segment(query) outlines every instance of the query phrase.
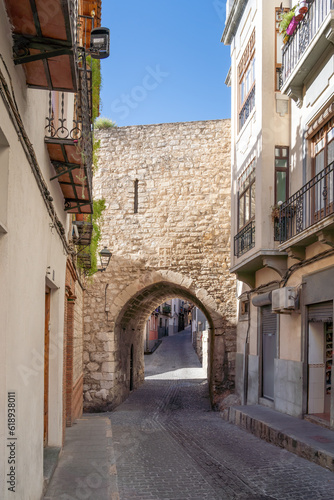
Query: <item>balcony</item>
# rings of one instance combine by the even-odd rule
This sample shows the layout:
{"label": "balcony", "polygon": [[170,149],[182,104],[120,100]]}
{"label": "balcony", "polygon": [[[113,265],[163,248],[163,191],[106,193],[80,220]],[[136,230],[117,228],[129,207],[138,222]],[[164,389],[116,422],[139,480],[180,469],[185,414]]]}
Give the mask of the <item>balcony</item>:
{"label": "balcony", "polygon": [[253,220],[247,224],[234,238],[234,254],[236,257],[240,257],[251,249],[255,246],[255,221]]}
{"label": "balcony", "polygon": [[334,41],[334,0],[310,0],[308,11],[283,49],[282,58],[282,83],[281,92],[289,96],[296,101],[300,107],[302,103],[303,93],[303,84],[307,76],[325,51]]}
{"label": "balcony", "polygon": [[279,227],[280,241],[282,249],[295,246],[305,246],[317,240],[319,231],[330,228],[334,225],[334,162],[332,162],[286,201],[280,206]]}
{"label": "balcony", "polygon": [[78,92],[75,97],[73,115],[73,123],[68,117],[68,110],[66,110],[64,93],[60,94],[60,112],[54,104],[53,97],[51,91],[49,97],[49,114],[47,118],[46,133],[45,140],[50,158],[56,174],[50,180],[58,180],[65,199],[65,210],[69,213],[92,213],[92,154],[93,148],[92,141],[91,118],[92,114],[91,103],[91,71],[86,59],[85,50],[79,50],[79,79]]}
{"label": "balcony", "polygon": [[81,215],[77,215],[77,220],[73,220],[72,223],[73,231],[72,236],[72,240],[73,244],[77,246],[77,251],[76,255],[78,264],[84,271],[88,271],[92,266],[92,261],[90,247],[93,232],[92,215],[90,214]]}
{"label": "balcony", "polygon": [[248,95],[248,96],[239,114],[239,130],[241,130],[251,113],[255,106],[255,84],[254,84]]}
{"label": "balcony", "polygon": [[44,89],[73,92],[77,90],[77,69],[76,60],[77,56],[76,49],[77,9],[75,0],[54,0],[50,2],[43,2],[34,0],[5,0],[6,9],[12,26],[14,44],[13,49],[13,56],[15,65],[22,65],[26,75],[26,82],[29,87]]}

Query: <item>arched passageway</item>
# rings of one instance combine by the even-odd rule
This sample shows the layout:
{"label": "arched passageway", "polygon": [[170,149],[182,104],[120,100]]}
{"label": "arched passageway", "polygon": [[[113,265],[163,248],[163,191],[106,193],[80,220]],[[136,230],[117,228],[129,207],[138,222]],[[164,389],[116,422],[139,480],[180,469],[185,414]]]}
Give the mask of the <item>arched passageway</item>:
{"label": "arched passageway", "polygon": [[[196,289],[195,284],[176,273],[167,272],[164,279],[156,273],[146,273],[145,280],[151,282],[143,287],[143,277],[130,285],[117,297],[117,306],[108,291],[111,284],[99,282],[95,285],[105,290],[104,300],[97,301],[94,305],[105,308],[104,314],[97,314],[98,322],[89,321],[89,341],[85,345],[86,372],[85,377],[85,407],[87,411],[109,410],[121,403],[129,395],[130,391],[139,387],[144,380],[144,347],[147,318],[159,305],[169,299],[178,298],[191,302],[203,312],[209,322],[208,356],[208,365],[207,376],[212,400],[214,392],[222,388],[228,392],[233,386],[233,374],[230,369],[230,365],[233,360],[233,327],[217,308],[213,299],[202,289]],[[98,294],[103,297],[103,292]]]}
{"label": "arched passageway", "polygon": [[119,404],[129,394],[130,380],[130,350],[133,343],[133,387],[138,387],[144,378],[143,353],[143,338],[146,320],[153,310],[168,298],[179,297],[192,302],[201,309],[208,319],[210,327],[209,381],[212,400],[217,393],[224,394],[233,389],[236,345],[235,329],[236,321],[235,278],[229,273],[230,251],[230,120],[209,121],[114,128],[97,132],[97,137],[100,141],[99,156],[99,168],[94,177],[94,197],[106,199],[106,209],[103,215],[102,242],[113,254],[106,272],[96,274],[86,293],[84,353],[84,403],[86,410],[109,409]]}

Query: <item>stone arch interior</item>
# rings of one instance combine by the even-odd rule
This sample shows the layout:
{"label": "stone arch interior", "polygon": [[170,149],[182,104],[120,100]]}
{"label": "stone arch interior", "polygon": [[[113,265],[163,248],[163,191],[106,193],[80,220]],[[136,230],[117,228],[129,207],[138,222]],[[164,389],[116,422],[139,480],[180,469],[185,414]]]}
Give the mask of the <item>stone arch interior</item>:
{"label": "stone arch interior", "polygon": [[[90,336],[91,341],[87,344],[87,348],[90,361],[86,366],[85,387],[85,411],[110,411],[127,398],[131,390],[137,389],[144,381],[145,372],[144,357],[144,338],[147,319],[156,308],[168,299],[179,298],[192,303],[200,309],[207,319],[209,325],[208,334],[208,355],[207,376],[211,400],[214,404],[214,391],[227,388],[228,391],[233,389],[234,379],[228,378],[228,367],[233,361],[230,352],[233,346],[228,336],[230,326],[229,322],[222,314],[213,298],[203,289],[193,287],[191,280],[181,279],[184,284],[190,287],[163,279],[151,281],[149,285],[141,286],[140,282],[133,283],[123,291],[122,296],[105,303],[106,310],[111,311],[111,319],[100,323],[100,330]],[[120,306],[117,312],[115,310],[118,304]]]}
{"label": "stone arch interior", "polygon": [[[120,366],[124,371],[124,388],[122,400],[126,398],[129,392],[129,388],[136,389],[143,383],[145,374],[144,357],[144,347],[146,331],[146,323],[148,318],[156,308],[169,299],[178,298],[191,302],[203,312],[209,324],[210,330],[210,335],[209,344],[213,343],[214,333],[214,321],[212,314],[204,304],[198,299],[194,293],[183,287],[169,282],[162,281],[153,284],[137,292],[124,306],[120,312],[115,322],[115,341],[117,345],[120,361]],[[208,371],[208,379],[210,379],[210,370],[211,362],[209,354]],[[128,374],[130,374],[131,379],[127,380]],[[209,353],[213,351],[214,350],[209,348]],[[132,365],[126,365],[131,362]]]}

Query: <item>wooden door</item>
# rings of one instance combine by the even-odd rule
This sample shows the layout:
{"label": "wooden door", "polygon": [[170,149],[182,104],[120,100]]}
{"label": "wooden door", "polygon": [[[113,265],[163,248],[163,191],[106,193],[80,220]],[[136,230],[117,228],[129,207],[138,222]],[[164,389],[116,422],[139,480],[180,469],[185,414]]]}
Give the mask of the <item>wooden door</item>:
{"label": "wooden door", "polygon": [[45,296],[45,334],[44,357],[44,446],[46,446],[48,441],[48,411],[49,389],[49,355],[50,333],[50,289],[46,287]]}

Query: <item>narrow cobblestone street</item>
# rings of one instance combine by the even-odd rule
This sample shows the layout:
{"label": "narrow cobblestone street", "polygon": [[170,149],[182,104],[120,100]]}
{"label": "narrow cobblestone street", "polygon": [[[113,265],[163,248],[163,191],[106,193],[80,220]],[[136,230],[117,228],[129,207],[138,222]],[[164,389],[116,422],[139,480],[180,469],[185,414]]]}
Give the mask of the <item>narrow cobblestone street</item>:
{"label": "narrow cobblestone street", "polygon": [[326,499],[333,498],[334,484],[334,475],[329,471],[259,439],[222,420],[218,412],[211,411],[209,401],[207,386],[202,369],[190,341],[190,329],[165,338],[155,353],[146,357],[146,382],[110,415],[120,500],[235,499]]}

